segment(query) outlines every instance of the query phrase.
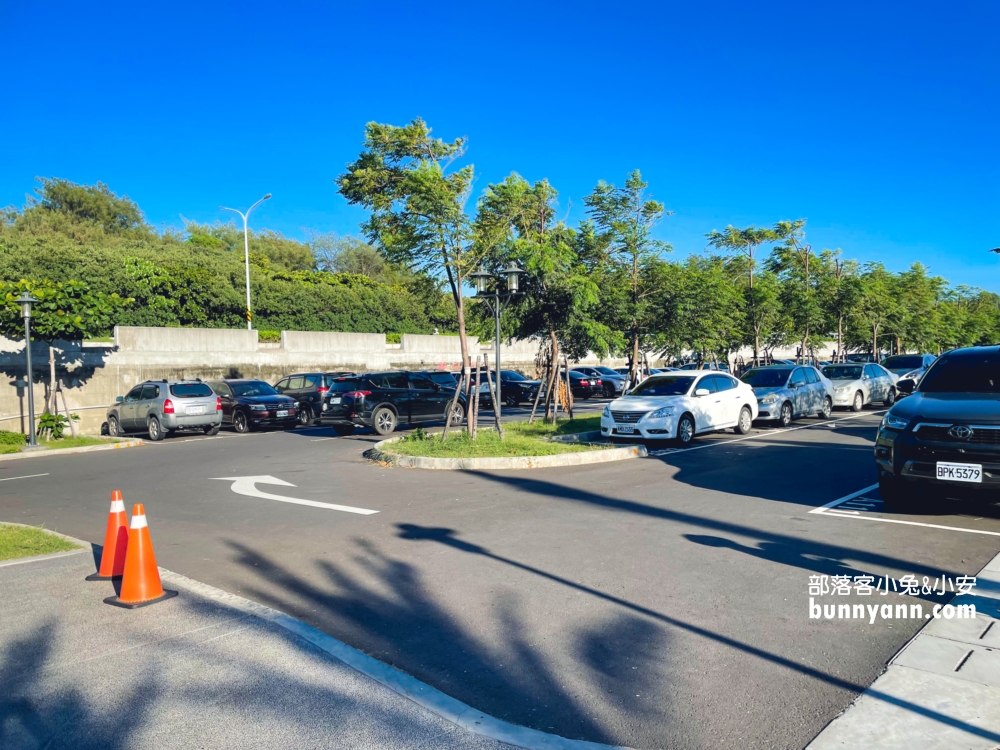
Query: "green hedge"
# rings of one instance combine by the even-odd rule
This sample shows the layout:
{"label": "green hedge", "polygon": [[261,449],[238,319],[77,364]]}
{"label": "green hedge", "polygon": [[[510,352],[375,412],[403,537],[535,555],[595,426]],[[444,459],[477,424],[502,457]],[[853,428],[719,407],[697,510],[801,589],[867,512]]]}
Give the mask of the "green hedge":
{"label": "green hedge", "polygon": [[27,440],[25,435],[19,432],[15,432],[0,430],[0,445],[6,445],[23,446],[26,444]]}

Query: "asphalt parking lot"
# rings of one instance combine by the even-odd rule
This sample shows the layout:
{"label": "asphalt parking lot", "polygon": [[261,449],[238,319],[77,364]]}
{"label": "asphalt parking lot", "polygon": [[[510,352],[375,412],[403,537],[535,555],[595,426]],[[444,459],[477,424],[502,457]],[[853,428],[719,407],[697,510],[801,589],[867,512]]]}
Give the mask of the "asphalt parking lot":
{"label": "asphalt parking lot", "polygon": [[[590,466],[505,472],[433,472],[383,468],[360,458],[375,436],[336,437],[330,428],[234,435],[180,437],[130,450],[38,458],[0,463],[0,520],[38,524],[100,544],[111,490],[122,489],[126,503],[144,502],[160,566],[288,612],[490,714],[562,736],[638,748],[803,747],[879,675],[887,661],[925,622],[912,620],[866,622],[808,619],[808,587],[810,575],[930,576],[974,574],[1000,550],[1000,508],[959,504],[931,515],[904,516],[887,513],[878,499],[871,445],[882,411],[798,421],[788,430],[757,429],[742,438],[730,432],[700,438],[688,449],[652,446],[649,458]],[[605,402],[579,403],[582,412],[599,411]]]}

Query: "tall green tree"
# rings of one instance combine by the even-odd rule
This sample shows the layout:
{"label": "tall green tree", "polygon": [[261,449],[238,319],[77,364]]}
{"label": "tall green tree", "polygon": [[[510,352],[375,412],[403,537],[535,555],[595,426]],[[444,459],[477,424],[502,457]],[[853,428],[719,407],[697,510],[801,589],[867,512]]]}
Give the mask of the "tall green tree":
{"label": "tall green tree", "polygon": [[885,268],[882,263],[867,263],[859,278],[860,288],[853,312],[853,317],[869,333],[870,349],[872,354],[877,357],[880,351],[879,344],[879,335],[897,312],[899,304],[897,296],[897,287],[894,277]]}
{"label": "tall green tree", "polygon": [[16,298],[26,291],[38,300],[33,306],[31,325],[32,339],[46,342],[48,346],[50,371],[49,387],[46,394],[45,411],[56,412],[55,394],[56,390],[56,358],[55,341],[60,340],[79,340],[101,334],[108,330],[117,312],[132,303],[133,299],[123,299],[119,295],[91,291],[88,285],[79,281],[58,282],[22,280],[18,282],[0,282],[0,334],[16,340],[24,337],[24,324]]}
{"label": "tall green tree", "polygon": [[390,260],[446,278],[455,303],[464,373],[468,381],[469,367],[463,286],[466,277],[477,265],[481,257],[476,251],[470,218],[465,211],[474,176],[474,166],[452,167],[466,152],[466,138],[458,138],[450,142],[432,137],[431,129],[419,118],[402,127],[371,122],[366,125],[364,147],[358,158],[336,180],[340,193],[352,204],[361,206],[370,211],[370,218],[361,225],[366,238]]}
{"label": "tall green tree", "polygon": [[652,230],[664,217],[670,215],[662,203],[654,200],[645,194],[649,183],[644,182],[639,169],[630,174],[621,188],[603,181],[599,182],[592,193],[584,199],[588,215],[602,238],[613,273],[626,286],[629,353],[629,379],[634,383],[640,358],[640,345],[643,334],[648,330],[650,315],[649,303],[656,290],[656,279],[659,274],[663,253],[673,250],[669,244],[653,237]]}
{"label": "tall green tree", "polygon": [[822,344],[824,315],[817,287],[823,268],[805,237],[805,218],[793,221],[780,221],[773,227],[774,234],[784,242],[774,248],[768,261],[768,267],[777,274],[782,284],[782,303],[789,317],[794,323],[799,333],[800,343],[800,356],[804,359],[817,343]]}
{"label": "tall green tree", "polygon": [[[775,298],[770,289],[760,290],[755,289],[755,274],[757,266],[756,253],[763,244],[776,242],[780,239],[772,228],[751,226],[741,229],[728,225],[724,231],[713,230],[706,235],[709,246],[722,251],[744,257],[747,283],[744,293],[745,317],[750,329],[754,365],[759,364],[760,341],[767,321],[773,318],[776,307]],[[768,309],[756,310],[755,308],[762,305]]]}
{"label": "tall green tree", "polygon": [[846,361],[845,344],[845,324],[854,309],[860,294],[860,285],[857,278],[860,269],[856,261],[843,259],[841,249],[834,250],[824,249],[820,254],[820,261],[825,269],[818,286],[818,292],[821,304],[827,320],[825,327],[828,331],[836,330],[836,361]]}

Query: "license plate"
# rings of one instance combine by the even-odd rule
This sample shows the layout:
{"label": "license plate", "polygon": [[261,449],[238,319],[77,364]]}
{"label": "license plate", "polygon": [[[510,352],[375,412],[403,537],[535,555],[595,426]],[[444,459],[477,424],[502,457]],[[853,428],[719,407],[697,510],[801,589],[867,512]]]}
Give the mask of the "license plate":
{"label": "license plate", "polygon": [[205,406],[187,406],[186,413],[190,415],[201,415],[205,413]]}
{"label": "license plate", "polygon": [[287,417],[288,415],[288,410],[279,410],[275,413],[277,417]]}
{"label": "license plate", "polygon": [[635,425],[619,425],[615,424],[616,430],[619,434],[633,434],[635,430]]}
{"label": "license plate", "polygon": [[337,405],[341,404],[341,397],[335,397],[331,399],[331,404]]}
{"label": "license plate", "polygon": [[939,480],[978,483],[982,483],[982,466],[974,464],[951,463],[945,462],[938,462],[936,465],[936,475]]}

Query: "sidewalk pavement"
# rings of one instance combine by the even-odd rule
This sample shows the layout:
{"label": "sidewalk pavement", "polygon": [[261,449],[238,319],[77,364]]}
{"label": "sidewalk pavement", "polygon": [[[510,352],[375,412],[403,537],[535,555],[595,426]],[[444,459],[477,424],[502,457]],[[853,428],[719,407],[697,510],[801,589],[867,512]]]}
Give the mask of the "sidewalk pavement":
{"label": "sidewalk pavement", "polygon": [[[96,568],[89,548],[79,553],[0,566],[0,746],[6,750],[26,748],[61,748],[113,750],[117,748],[357,748],[387,750],[445,749],[508,750],[513,746],[474,734],[418,705],[274,622],[236,608],[232,604],[182,589],[179,597],[153,606],[130,611],[102,604],[102,598],[113,593],[112,584],[83,581]],[[164,584],[177,589],[176,581],[165,579]]]}
{"label": "sidewalk pavement", "polygon": [[979,574],[971,595],[956,596],[951,605],[974,604],[977,614],[975,619],[933,619],[891,660],[887,669],[851,706],[820,733],[806,750],[843,750],[847,748],[864,748],[872,750],[991,750],[1000,747],[1000,558],[999,554]]}

